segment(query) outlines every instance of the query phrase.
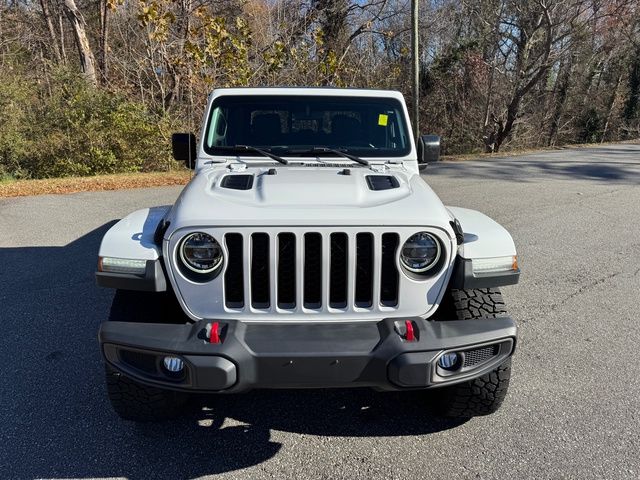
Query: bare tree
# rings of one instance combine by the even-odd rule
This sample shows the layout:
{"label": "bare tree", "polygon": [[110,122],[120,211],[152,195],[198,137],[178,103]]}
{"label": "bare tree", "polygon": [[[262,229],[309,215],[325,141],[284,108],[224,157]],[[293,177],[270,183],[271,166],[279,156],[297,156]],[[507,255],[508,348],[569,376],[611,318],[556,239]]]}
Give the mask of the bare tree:
{"label": "bare tree", "polygon": [[65,11],[72,26],[78,50],[80,62],[83,74],[92,85],[97,86],[97,78],[95,57],[86,32],[86,23],[81,13],[78,9],[74,0],[64,0]]}

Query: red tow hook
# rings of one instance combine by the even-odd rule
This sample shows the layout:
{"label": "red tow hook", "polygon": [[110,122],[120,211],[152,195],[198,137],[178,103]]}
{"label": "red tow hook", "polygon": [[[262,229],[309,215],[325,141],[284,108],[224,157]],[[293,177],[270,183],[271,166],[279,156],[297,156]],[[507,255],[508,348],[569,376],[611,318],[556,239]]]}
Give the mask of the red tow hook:
{"label": "red tow hook", "polygon": [[413,322],[409,320],[406,320],[405,323],[406,331],[405,336],[405,340],[408,341],[415,341],[416,339],[414,331]]}
{"label": "red tow hook", "polygon": [[219,322],[214,322],[210,324],[209,337],[209,343],[216,344],[217,344],[221,343],[220,332],[219,333],[220,327]]}

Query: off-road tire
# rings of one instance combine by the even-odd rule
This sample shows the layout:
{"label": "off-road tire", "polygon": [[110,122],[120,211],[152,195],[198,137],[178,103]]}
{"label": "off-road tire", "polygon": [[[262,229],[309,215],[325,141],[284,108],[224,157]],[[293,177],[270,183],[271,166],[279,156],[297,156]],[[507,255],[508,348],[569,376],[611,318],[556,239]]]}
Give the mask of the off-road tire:
{"label": "off-road tire", "polygon": [[487,318],[498,317],[507,313],[506,306],[501,293],[499,289],[493,288],[487,288],[483,289],[476,289],[452,290],[449,292],[456,319],[461,320],[466,320]]}
{"label": "off-road tire", "polygon": [[433,392],[436,397],[434,405],[438,413],[446,417],[467,418],[492,414],[498,410],[502,404],[507,393],[511,372],[511,359],[509,358],[497,368],[479,378],[447,387],[441,388]]}
{"label": "off-road tire", "polygon": [[[189,399],[189,394],[144,385],[120,373],[107,364],[105,370],[107,393],[114,410],[123,419],[141,422],[148,422],[167,419],[177,416],[182,413]],[[120,290],[116,290],[109,316],[109,321],[149,323],[183,323],[187,321],[185,314],[181,309],[172,291],[162,292],[151,292]]]}
{"label": "off-road tire", "polygon": [[183,413],[189,397],[187,394],[144,385],[116,371],[107,364],[105,371],[107,390],[109,399],[114,410],[122,419],[140,422],[150,422],[173,418]]}
{"label": "off-road tire", "polygon": [[[499,366],[490,372],[478,378],[465,382],[433,390],[432,405],[439,414],[449,417],[466,418],[491,414],[497,411],[502,404],[507,393],[511,372],[511,359],[509,358]],[[505,303],[498,288],[453,290],[449,292],[449,306],[457,320],[483,321],[481,319],[498,317],[507,314]]]}

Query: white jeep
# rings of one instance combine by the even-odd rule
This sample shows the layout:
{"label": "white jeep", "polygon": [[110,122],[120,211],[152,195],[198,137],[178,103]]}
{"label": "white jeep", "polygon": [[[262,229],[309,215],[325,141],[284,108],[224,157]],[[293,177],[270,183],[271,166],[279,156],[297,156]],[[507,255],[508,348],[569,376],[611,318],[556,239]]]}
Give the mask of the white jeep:
{"label": "white jeep", "polygon": [[443,415],[467,417],[495,412],[506,395],[517,332],[497,287],[517,283],[519,276],[515,246],[509,233],[493,220],[473,210],[445,206],[418,173],[430,161],[439,159],[439,138],[427,135],[414,142],[403,97],[395,91],[309,88],[246,88],[214,90],[209,99],[198,144],[193,134],[174,134],[173,154],[196,172],[174,205],[138,210],[117,223],[106,233],[99,250],[98,285],[116,289],[109,319],[100,326],[99,340],[106,363],[107,394],[120,417],[141,421],[165,418],[182,412],[190,393],[233,393],[258,388],[371,387],[380,390],[434,389],[429,398]]}

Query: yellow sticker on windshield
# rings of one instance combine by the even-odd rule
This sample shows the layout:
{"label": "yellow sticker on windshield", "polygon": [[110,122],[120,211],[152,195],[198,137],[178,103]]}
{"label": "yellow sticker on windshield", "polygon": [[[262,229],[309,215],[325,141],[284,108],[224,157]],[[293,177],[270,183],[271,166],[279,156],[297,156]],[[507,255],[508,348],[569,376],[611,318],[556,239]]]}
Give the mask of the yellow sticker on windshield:
{"label": "yellow sticker on windshield", "polygon": [[387,126],[388,120],[388,115],[384,114],[379,114],[378,123],[379,126]]}

